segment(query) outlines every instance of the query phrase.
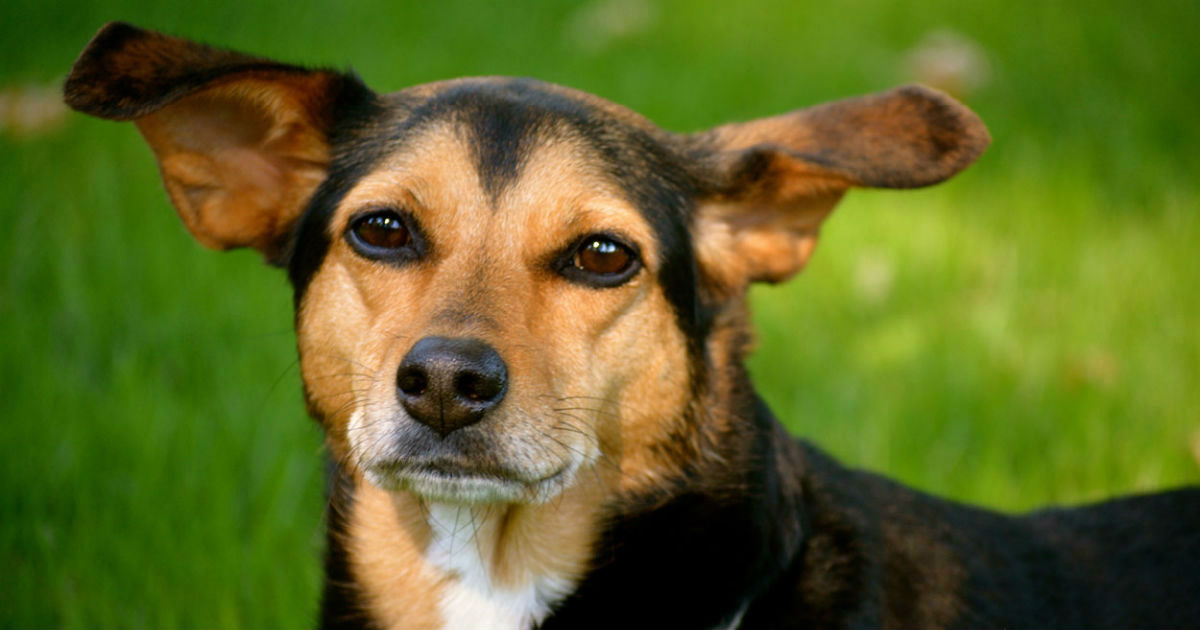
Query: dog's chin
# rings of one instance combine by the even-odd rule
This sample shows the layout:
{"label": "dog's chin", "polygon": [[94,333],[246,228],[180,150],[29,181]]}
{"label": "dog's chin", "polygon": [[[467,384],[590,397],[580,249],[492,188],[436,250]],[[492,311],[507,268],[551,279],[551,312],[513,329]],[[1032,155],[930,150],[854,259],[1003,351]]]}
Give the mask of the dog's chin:
{"label": "dog's chin", "polygon": [[366,478],[375,485],[390,492],[406,492],[431,502],[466,505],[505,504],[538,504],[547,502],[560,494],[569,484],[574,475],[574,466],[567,466],[544,476],[530,476],[514,473],[482,471],[424,466],[407,466],[393,462],[386,464],[377,464],[364,467]]}

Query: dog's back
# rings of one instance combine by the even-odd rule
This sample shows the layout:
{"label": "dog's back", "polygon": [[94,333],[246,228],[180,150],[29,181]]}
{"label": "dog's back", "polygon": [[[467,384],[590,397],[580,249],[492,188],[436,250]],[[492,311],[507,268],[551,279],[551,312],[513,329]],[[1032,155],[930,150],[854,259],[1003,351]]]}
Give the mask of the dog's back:
{"label": "dog's back", "polygon": [[[1167,492],[1116,499],[1080,508],[1048,510],[1021,519],[1034,538],[1055,549],[1055,561],[1042,565],[1030,561],[1029,569],[1049,591],[1040,595],[1046,621],[1062,626],[1109,627],[1193,627],[1200,618],[1200,489],[1188,488]],[[1069,611],[1067,615],[1049,613],[1056,609]],[[1061,592],[1055,593],[1056,584],[1061,584]]]}
{"label": "dog's back", "polygon": [[871,473],[847,469],[810,445],[802,444],[807,471],[806,504],[811,529],[790,577],[776,585],[773,604],[763,603],[761,617],[746,617],[767,627],[1106,627],[1194,627],[1200,616],[1200,487],[1122,498],[1080,507],[1043,510],[1020,516],[1003,515],[923,494]]}

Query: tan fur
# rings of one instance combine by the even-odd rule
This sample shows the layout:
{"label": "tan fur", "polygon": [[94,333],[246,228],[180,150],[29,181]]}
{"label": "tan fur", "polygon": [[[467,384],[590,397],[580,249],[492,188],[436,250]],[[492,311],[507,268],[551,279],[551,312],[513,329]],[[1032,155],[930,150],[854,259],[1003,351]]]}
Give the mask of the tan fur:
{"label": "tan fur", "polygon": [[[807,195],[795,195],[791,203],[770,203],[765,200],[715,201],[700,205],[696,214],[697,257],[706,274],[723,296],[739,296],[752,281],[782,282],[802,270],[815,250],[821,224],[841,198],[844,190],[823,191]],[[754,208],[747,213],[747,205]]]}
{"label": "tan fur", "polygon": [[187,229],[203,244],[216,250],[248,246],[264,251],[270,257],[277,256],[280,237],[285,234],[323,178],[329,159],[327,142],[304,102],[304,95],[316,88],[314,78],[294,79],[288,82],[247,79],[189,96],[135,122],[158,158],[165,186]]}
{"label": "tan fur", "polygon": [[441,583],[446,578],[422,561],[422,554],[429,541],[429,529],[416,498],[407,494],[388,493],[360,478],[355,479],[355,499],[351,509],[345,543],[349,552],[350,572],[363,587],[369,614],[384,628],[440,628],[442,621],[437,606]]}

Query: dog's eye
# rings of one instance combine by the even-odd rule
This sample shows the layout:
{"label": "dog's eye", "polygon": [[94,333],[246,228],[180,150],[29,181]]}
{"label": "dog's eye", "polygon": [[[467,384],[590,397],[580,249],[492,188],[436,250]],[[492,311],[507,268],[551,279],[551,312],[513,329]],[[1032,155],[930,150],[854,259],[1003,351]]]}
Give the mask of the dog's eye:
{"label": "dog's eye", "polygon": [[620,285],[632,277],[641,265],[635,249],[610,236],[596,233],[583,239],[570,251],[570,255],[561,268],[561,273],[570,279],[586,284],[598,287],[610,287]]}
{"label": "dog's eye", "polygon": [[597,274],[608,275],[618,274],[625,270],[632,264],[633,258],[632,253],[624,246],[602,237],[593,237],[585,240],[583,244],[575,254],[574,263],[576,267],[584,271]]}
{"label": "dog's eye", "polygon": [[398,249],[410,244],[412,240],[412,236],[404,221],[396,212],[389,210],[372,213],[357,219],[351,225],[350,230],[357,239],[362,243],[375,248],[390,250]]}
{"label": "dog's eye", "polygon": [[345,232],[345,239],[356,252],[369,259],[395,263],[405,263],[416,259],[423,255],[426,244],[412,216],[403,211],[387,208],[367,212],[352,218]]}

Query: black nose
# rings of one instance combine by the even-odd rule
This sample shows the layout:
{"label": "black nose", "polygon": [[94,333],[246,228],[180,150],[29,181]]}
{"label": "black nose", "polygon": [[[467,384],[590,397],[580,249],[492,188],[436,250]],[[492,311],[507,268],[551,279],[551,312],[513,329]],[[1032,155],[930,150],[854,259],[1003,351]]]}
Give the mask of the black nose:
{"label": "black nose", "polygon": [[504,397],[507,387],[507,368],[501,357],[490,345],[475,339],[436,337],[427,337],[417,342],[401,362],[397,376],[398,397],[410,416],[417,421],[430,427],[444,437],[452,432],[480,421],[488,410],[496,406]]}

